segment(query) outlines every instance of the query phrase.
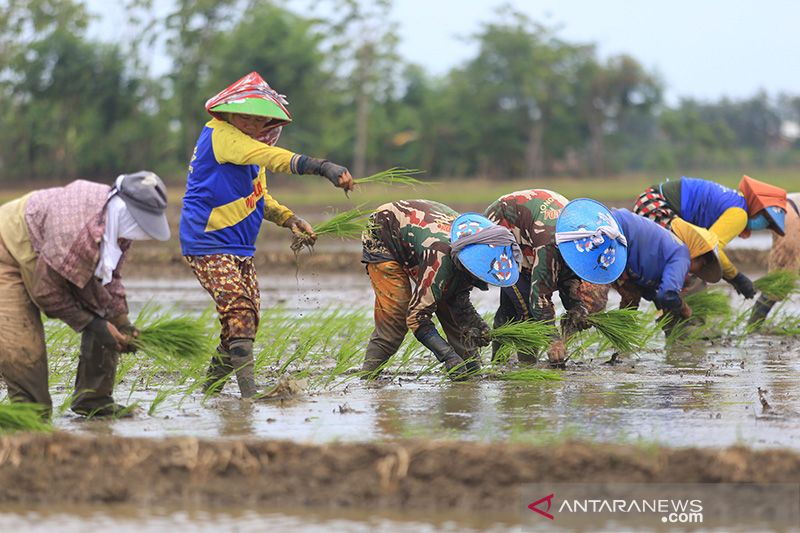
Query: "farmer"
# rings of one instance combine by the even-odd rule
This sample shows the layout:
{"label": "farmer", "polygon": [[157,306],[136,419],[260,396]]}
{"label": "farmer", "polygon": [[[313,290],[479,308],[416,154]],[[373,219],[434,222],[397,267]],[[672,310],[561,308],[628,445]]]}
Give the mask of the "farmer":
{"label": "farmer", "polygon": [[[485,214],[491,221],[510,230],[521,248],[520,277],[516,284],[500,289],[500,305],[494,317],[494,328],[513,320],[532,320],[553,322],[555,317],[552,295],[557,289],[566,313],[561,322],[563,336],[567,337],[577,331],[589,327],[585,319],[587,315],[604,309],[607,302],[608,285],[596,285],[583,281],[564,264],[555,242],[555,228],[558,217],[568,200],[559,194],[546,189],[532,189],[515,192],[502,196],[486,209]],[[548,352],[549,361],[553,364],[562,364],[566,359],[566,349],[561,335],[552,339]],[[521,362],[535,362],[536,358],[521,352],[517,354]],[[493,353],[499,347],[493,344]]]}
{"label": "farmer", "polygon": [[292,122],[285,98],[271,88],[257,73],[252,72],[206,102],[205,108],[213,117],[202,130],[190,161],[180,225],[182,253],[202,286],[213,297],[221,325],[220,343],[208,369],[204,391],[219,391],[228,376],[235,371],[242,398],[256,395],[253,362],[253,347],[260,316],[260,296],[253,259],[256,239],[264,219],[289,229],[296,235],[303,235],[307,243],[313,243],[315,236],[310,225],[271,197],[267,191],[265,171],[321,175],[346,191],[353,190],[353,179],[346,168],[327,161],[293,153],[275,146],[283,126]]}
{"label": "farmer", "polygon": [[[519,274],[518,263],[521,252],[511,232],[476,213],[459,214],[443,204],[425,200],[407,200],[380,205],[370,219],[370,223],[362,238],[364,262],[375,293],[374,319],[375,327],[368,344],[362,370],[369,376],[376,376],[383,365],[399,348],[408,330],[443,363],[451,378],[460,379],[480,370],[478,347],[489,345],[489,328],[471,304],[469,294],[473,286],[488,290],[488,284],[503,287],[510,286],[517,282]],[[448,340],[443,339],[437,331],[432,319],[435,312]]]}
{"label": "farmer", "polygon": [[743,175],[736,191],[710,181],[686,177],[664,182],[649,188],[640,195],[634,206],[634,212],[651,219],[668,229],[677,217],[690,223],[711,230],[719,239],[719,254],[723,271],[723,277],[740,294],[749,300],[755,296],[755,290],[751,280],[737,269],[722,250],[736,236],[748,238],[752,230],[769,229],[780,235],[784,235],[784,219],[786,211],[786,191]]}
{"label": "farmer", "polygon": [[[787,196],[787,205],[784,230],[784,235],[773,234],[773,241],[768,260],[768,271],[785,270],[800,273],[800,193],[792,193]],[[754,306],[748,324],[754,324],[764,320],[776,302],[762,293],[757,300]]]}
{"label": "farmer", "polygon": [[0,207],[0,368],[11,400],[41,404],[49,415],[51,409],[45,339],[40,311],[50,317],[59,319],[82,334],[72,411],[85,416],[113,416],[127,413],[125,407],[115,403],[112,396],[119,353],[130,349],[130,339],[138,333],[128,320],[128,308],[119,270],[132,241],[154,239],[162,241],[169,239],[170,232],[165,213],[167,203],[166,190],[160,178],[150,171],[118,176],[113,186],[79,180],[65,186],[35,191]]}
{"label": "farmer", "polygon": [[717,237],[709,231],[680,220],[673,221],[673,232],[668,231],[652,221],[624,209],[610,210],[598,202],[588,199],[579,199],[571,202],[563,209],[556,225],[556,241],[564,261],[581,278],[592,283],[614,283],[621,296],[620,308],[638,308],[641,298],[651,301],[670,318],[665,323],[665,330],[668,334],[678,321],[691,317],[691,310],[683,300],[681,293],[687,274],[691,273],[710,283],[718,282],[722,275]]}

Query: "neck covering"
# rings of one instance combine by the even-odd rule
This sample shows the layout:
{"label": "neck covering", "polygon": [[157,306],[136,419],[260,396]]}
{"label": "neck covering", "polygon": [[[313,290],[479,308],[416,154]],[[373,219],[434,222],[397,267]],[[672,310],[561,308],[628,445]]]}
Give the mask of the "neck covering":
{"label": "neck covering", "polygon": [[451,243],[451,256],[453,260],[458,262],[458,254],[466,247],[473,244],[482,244],[498,246],[510,246],[515,260],[519,264],[522,258],[522,252],[512,233],[505,227],[495,225],[483,229],[475,233],[461,237]]}
{"label": "neck covering", "polygon": [[[256,72],[251,72],[210,99],[205,104],[206,110],[214,117],[221,120],[225,120],[223,114],[210,111],[215,106],[247,98],[258,98],[271,101],[281,107],[290,118],[291,115],[286,108],[288,102],[285,96],[272,89],[262,77]],[[273,146],[278,142],[283,126],[288,122],[273,120],[254,138],[259,141]]]}
{"label": "neck covering", "polygon": [[612,240],[616,240],[622,245],[627,247],[627,240],[620,230],[618,225],[612,217],[600,212],[599,216],[607,224],[599,226],[594,230],[585,229],[557,232],[555,236],[556,245],[566,242],[590,238],[593,244],[599,247],[603,244],[604,236],[608,237]]}
{"label": "neck covering", "polygon": [[113,273],[116,268],[123,253],[119,245],[119,239],[138,240],[149,240],[150,236],[140,228],[126,206],[125,202],[116,193],[116,189],[112,189],[111,197],[106,206],[105,221],[105,226],[100,248],[100,257],[95,272],[95,276],[101,279],[103,285],[107,285],[112,281]]}

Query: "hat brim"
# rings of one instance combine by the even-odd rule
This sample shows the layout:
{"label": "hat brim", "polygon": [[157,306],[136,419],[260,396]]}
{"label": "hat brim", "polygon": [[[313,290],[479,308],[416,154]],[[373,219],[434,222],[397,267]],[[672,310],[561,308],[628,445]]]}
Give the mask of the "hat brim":
{"label": "hat brim", "polygon": [[700,256],[704,261],[703,265],[699,271],[695,275],[704,281],[711,283],[718,283],[722,278],[723,272],[717,248]]}
{"label": "hat brim", "polygon": [[763,210],[766,217],[769,220],[771,229],[781,236],[785,236],[785,211],[778,209],[768,207]]}
{"label": "hat brim", "polygon": [[241,100],[233,101],[215,106],[210,109],[211,112],[218,113],[222,112],[244,114],[265,117],[288,123],[293,121],[283,108],[274,102],[259,98],[247,98]]}
{"label": "hat brim", "polygon": [[496,261],[502,261],[501,257],[504,253],[507,258],[512,258],[511,261],[516,263],[513,259],[513,253],[510,247],[506,246],[491,246],[487,244],[473,244],[467,246],[458,253],[458,260],[463,267],[474,276],[480,280],[494,286],[505,287],[511,286],[516,284],[519,278],[519,268],[516,266],[508,271],[508,278],[502,278],[497,276],[492,273],[492,264]]}
{"label": "hat brim", "polygon": [[155,240],[160,241],[165,241],[169,239],[171,235],[169,224],[165,213],[157,214],[146,210],[130,202],[126,202],[127,208],[136,222],[142,230]]}
{"label": "hat brim", "polygon": [[[627,248],[615,240],[611,241],[604,235],[604,243],[591,251],[579,251],[575,241],[567,241],[558,245],[561,256],[573,272],[583,280],[596,284],[608,284],[614,282],[621,276],[625,269],[627,261]],[[614,247],[614,262],[606,268],[601,266],[600,256],[610,247]]]}

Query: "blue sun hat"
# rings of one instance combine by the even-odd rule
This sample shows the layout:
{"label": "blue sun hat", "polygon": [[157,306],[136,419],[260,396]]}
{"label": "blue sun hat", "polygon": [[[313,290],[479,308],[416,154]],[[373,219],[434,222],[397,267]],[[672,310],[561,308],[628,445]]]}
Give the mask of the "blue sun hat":
{"label": "blue sun hat", "polygon": [[785,236],[785,216],[786,212],[781,207],[771,206],[765,208],[753,217],[748,218],[747,228],[751,230],[760,230],[773,229],[781,236]]}
{"label": "blue sun hat", "polygon": [[456,218],[451,227],[451,257],[477,278],[491,285],[503,287],[514,285],[519,279],[519,261],[521,257],[521,251],[512,233],[506,228],[495,224],[482,215],[475,213],[465,213]]}
{"label": "blue sun hat", "polygon": [[627,261],[627,240],[607,207],[597,201],[585,198],[571,200],[562,210],[556,224],[556,243],[565,262],[580,278],[595,284],[607,284],[616,280],[624,271]]}

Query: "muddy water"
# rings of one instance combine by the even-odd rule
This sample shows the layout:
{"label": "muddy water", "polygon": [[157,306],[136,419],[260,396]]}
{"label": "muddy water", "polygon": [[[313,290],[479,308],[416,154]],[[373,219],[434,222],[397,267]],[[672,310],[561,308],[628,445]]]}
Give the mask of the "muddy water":
{"label": "muddy water", "polygon": [[[85,422],[66,414],[57,420],[57,426],[71,431],[136,436],[190,435],[212,437],[254,436],[320,442],[335,440],[358,441],[404,437],[428,437],[476,440],[509,440],[539,442],[570,437],[616,442],[643,441],[678,446],[721,446],[740,444],[756,447],[800,447],[800,339],[757,335],[738,345],[731,341],[702,342],[688,348],[648,351],[612,367],[602,364],[608,354],[570,364],[561,382],[516,383],[487,380],[465,383],[444,382],[435,377],[401,377],[387,383],[369,384],[358,381],[282,403],[240,402],[232,392],[204,402],[200,395],[167,399],[152,417],[142,413],[133,420]],[[269,276],[263,279],[264,306],[280,303],[292,314],[346,303],[360,309],[372,300],[366,275],[303,275],[297,276]],[[208,298],[192,279],[163,282],[140,280],[127,283],[133,310],[150,299],[173,302],[188,309],[199,309],[208,304]],[[156,392],[138,391],[129,395],[123,383],[118,389],[117,400],[149,406]],[[474,300],[480,311],[491,311],[497,300],[497,291],[474,292]],[[766,409],[759,396],[758,388],[765,390]],[[736,297],[733,305],[747,305]],[[64,399],[55,394],[56,405]]]}

